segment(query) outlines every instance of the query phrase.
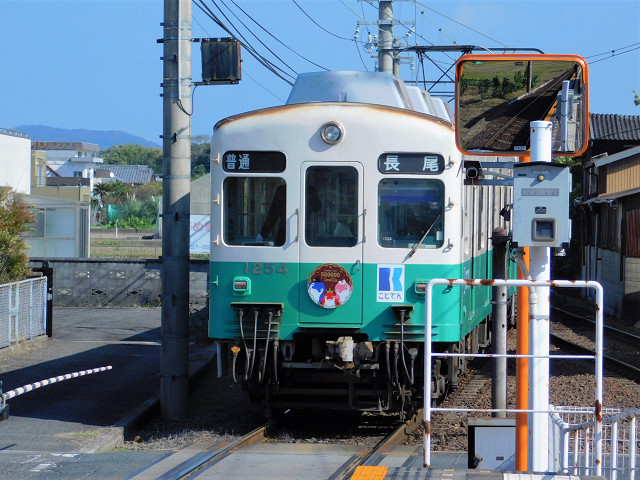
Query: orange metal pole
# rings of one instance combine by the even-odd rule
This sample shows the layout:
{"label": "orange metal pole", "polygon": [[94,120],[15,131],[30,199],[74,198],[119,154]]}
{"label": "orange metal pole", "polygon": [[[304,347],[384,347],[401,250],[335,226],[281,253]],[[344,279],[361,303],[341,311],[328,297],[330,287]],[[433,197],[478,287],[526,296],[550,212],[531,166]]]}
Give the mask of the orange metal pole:
{"label": "orange metal pole", "polygon": [[[520,355],[527,355],[529,351],[529,318],[528,287],[517,287],[517,326],[516,353]],[[523,472],[527,472],[528,454],[527,456],[528,440],[527,413],[516,413],[516,455],[515,470]],[[516,358],[516,409],[525,411],[528,407],[528,383],[529,367],[527,358]],[[523,248],[525,265],[529,266],[529,247]],[[524,277],[521,271],[518,268],[518,278],[523,279]]]}
{"label": "orange metal pole", "polygon": [[[516,354],[525,355],[529,354],[529,316],[528,287],[517,287],[517,323]],[[516,471],[526,472],[528,468],[528,413],[516,413],[516,450],[515,467]],[[528,410],[528,389],[529,363],[527,358],[516,358],[516,410]],[[529,247],[523,247],[524,264],[529,268]],[[523,273],[518,268],[518,279],[524,279]],[[522,158],[522,162],[529,162],[530,158],[528,155]]]}

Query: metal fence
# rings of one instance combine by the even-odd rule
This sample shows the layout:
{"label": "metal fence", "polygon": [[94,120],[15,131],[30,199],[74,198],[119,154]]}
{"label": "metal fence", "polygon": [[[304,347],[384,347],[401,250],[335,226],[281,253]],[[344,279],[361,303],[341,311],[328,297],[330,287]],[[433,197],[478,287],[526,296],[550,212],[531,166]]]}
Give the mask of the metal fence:
{"label": "metal fence", "polygon": [[[595,430],[596,420],[593,408],[555,407],[556,412],[550,416],[550,451],[555,451],[554,465],[557,471],[572,475],[594,475],[597,470],[595,451]],[[637,420],[640,415],[640,410],[626,410],[611,408],[604,408],[602,414],[602,475],[611,480],[635,480],[638,462],[639,441],[637,430]]]}
{"label": "metal fence", "polygon": [[40,277],[19,282],[0,285],[0,348],[6,347],[14,343],[46,334],[47,290],[47,277]]}

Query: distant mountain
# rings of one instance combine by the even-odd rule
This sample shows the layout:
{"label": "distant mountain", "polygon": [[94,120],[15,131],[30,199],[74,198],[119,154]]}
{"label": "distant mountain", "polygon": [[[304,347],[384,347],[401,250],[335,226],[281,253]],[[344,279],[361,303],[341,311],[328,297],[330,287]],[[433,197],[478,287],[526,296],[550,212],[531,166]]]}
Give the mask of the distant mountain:
{"label": "distant mountain", "polygon": [[41,125],[24,125],[11,128],[14,130],[27,133],[33,141],[70,142],[82,142],[98,144],[101,150],[114,146],[128,143],[155,148],[161,148],[161,145],[123,131],[104,131],[81,129],[68,129],[58,128]]}

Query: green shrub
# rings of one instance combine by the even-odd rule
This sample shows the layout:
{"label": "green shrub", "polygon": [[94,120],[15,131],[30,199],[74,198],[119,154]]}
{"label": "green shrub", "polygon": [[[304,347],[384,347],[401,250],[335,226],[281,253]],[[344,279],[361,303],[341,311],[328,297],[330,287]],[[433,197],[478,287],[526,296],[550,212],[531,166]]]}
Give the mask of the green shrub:
{"label": "green shrub", "polygon": [[24,280],[29,274],[27,251],[29,247],[26,241],[20,234],[33,229],[30,225],[34,222],[35,218],[34,214],[30,207],[21,200],[19,194],[9,187],[0,187],[0,284]]}

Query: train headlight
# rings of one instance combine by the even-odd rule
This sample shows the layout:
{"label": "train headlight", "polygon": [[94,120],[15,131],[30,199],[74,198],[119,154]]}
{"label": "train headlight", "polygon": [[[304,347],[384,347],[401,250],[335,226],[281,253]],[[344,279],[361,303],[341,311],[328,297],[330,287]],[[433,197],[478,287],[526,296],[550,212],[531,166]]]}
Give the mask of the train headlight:
{"label": "train headlight", "polygon": [[342,139],[343,135],[343,127],[339,123],[335,122],[327,122],[321,129],[321,135],[323,140],[327,143],[331,145],[335,145]]}

